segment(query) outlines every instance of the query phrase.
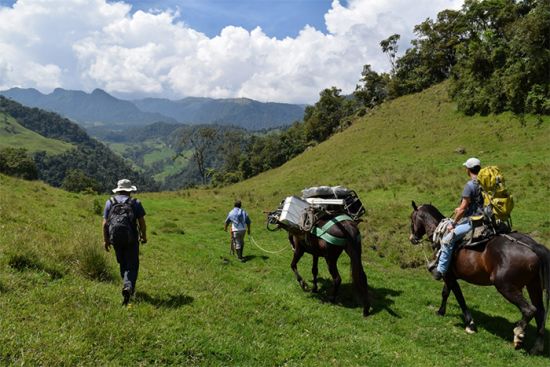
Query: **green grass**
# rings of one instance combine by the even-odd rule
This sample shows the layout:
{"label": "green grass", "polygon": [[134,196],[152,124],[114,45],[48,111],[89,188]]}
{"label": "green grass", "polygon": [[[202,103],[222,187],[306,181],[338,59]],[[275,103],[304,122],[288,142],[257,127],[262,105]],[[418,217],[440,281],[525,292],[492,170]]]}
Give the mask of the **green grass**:
{"label": "green grass", "polygon": [[72,148],[72,144],[58,140],[46,138],[41,135],[23,127],[14,119],[12,117],[0,112],[0,148],[5,147],[24,148],[31,152],[45,151],[48,153],[53,155],[62,153]]}
{"label": "green grass", "polygon": [[[512,328],[520,313],[491,287],[462,286],[479,328],[477,335],[465,334],[456,300],[450,299],[447,317],[436,317],[441,288],[422,267],[409,267],[416,261],[423,261],[422,249],[407,242],[411,198],[421,202],[431,202],[450,213],[466,177],[459,165],[470,155],[479,155],[483,162],[493,162],[503,168],[512,192],[519,197],[514,217],[516,227],[548,243],[548,119],[541,123],[529,117],[525,128],[512,116],[465,118],[456,113],[439,86],[424,93],[394,101],[338,135],[278,169],[226,189],[184,191],[173,193],[139,194],[147,212],[149,243],[142,248],[138,294],[131,308],[122,308],[114,254],[101,252],[100,219],[97,208],[108,198],[71,194],[35,183],[0,176],[0,364],[29,365],[190,365],[219,366],[496,366],[509,365],[548,366],[548,356],[534,357],[512,349]],[[290,269],[291,252],[284,232],[264,231],[264,210],[274,209],[283,197],[297,193],[306,186],[320,184],[345,184],[357,190],[369,210],[361,229],[364,235],[363,259],[373,297],[373,315],[363,320],[350,283],[349,260],[344,254],[338,263],[343,282],[337,305],[326,302],[330,276],[323,261],[320,265],[321,294],[302,293]],[[230,256],[227,233],[223,232],[223,220],[234,199],[241,198],[253,221],[253,237],[262,247],[274,251],[286,248],[281,254],[266,254],[247,241],[245,253],[250,259],[243,265]],[[305,255],[298,268],[310,282],[311,257]],[[502,126],[501,138],[495,137],[490,121],[499,119]],[[459,145],[467,149],[466,157],[453,152]],[[533,342],[534,327],[529,327],[527,345]]]}

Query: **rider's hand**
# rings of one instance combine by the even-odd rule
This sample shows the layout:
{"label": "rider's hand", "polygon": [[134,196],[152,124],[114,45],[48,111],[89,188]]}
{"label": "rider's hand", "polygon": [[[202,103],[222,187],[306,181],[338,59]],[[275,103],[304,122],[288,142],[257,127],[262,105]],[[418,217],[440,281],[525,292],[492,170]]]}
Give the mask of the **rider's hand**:
{"label": "rider's hand", "polygon": [[447,227],[448,231],[452,231],[454,228],[454,223],[450,223]]}

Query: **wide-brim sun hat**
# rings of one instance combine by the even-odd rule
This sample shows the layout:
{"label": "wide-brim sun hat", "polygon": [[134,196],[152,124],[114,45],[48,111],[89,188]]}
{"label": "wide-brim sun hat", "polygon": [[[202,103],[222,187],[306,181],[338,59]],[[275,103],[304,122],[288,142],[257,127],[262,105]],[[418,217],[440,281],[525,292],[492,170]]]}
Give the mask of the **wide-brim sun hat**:
{"label": "wide-brim sun hat", "polygon": [[471,158],[470,158],[465,162],[463,164],[465,167],[470,169],[477,166],[481,166],[481,163],[479,159],[474,157],[473,157]]}
{"label": "wide-brim sun hat", "polygon": [[122,192],[132,192],[137,191],[137,187],[132,185],[131,181],[127,179],[122,179],[117,182],[117,188],[116,188],[112,190],[113,193]]}

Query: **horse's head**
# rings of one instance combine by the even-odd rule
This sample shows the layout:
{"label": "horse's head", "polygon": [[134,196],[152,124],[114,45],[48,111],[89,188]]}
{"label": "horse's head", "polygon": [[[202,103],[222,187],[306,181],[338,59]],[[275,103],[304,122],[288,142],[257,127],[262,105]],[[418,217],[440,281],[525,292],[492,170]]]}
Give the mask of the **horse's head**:
{"label": "horse's head", "polygon": [[423,236],[426,235],[431,242],[432,239],[432,235],[441,219],[443,219],[443,215],[433,206],[428,204],[426,205],[422,205],[418,207],[414,201],[412,201],[413,212],[411,214],[411,232],[409,238],[410,242],[415,245],[419,244],[422,240]]}

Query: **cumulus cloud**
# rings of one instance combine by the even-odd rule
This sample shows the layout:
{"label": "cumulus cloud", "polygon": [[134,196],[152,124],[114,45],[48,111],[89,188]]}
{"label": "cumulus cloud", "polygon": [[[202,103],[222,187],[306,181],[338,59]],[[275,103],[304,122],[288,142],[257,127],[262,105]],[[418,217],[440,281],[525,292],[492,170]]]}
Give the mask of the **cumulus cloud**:
{"label": "cumulus cloud", "polygon": [[19,0],[12,8],[0,7],[0,90],[14,86],[35,87],[44,91],[57,87],[88,90],[99,87],[115,94],[122,94],[180,97],[188,96],[229,97],[248,97],[253,99],[297,103],[311,103],[317,100],[320,90],[335,85],[347,93],[352,92],[359,78],[363,65],[369,63],[377,70],[386,70],[388,66],[387,57],[380,52],[379,41],[394,33],[402,34],[402,50],[411,36],[414,25],[446,8],[459,8],[463,0],[416,0],[413,7],[407,0],[350,0],[344,5],[338,0],[334,0],[325,17],[327,34],[306,25],[295,38],[278,39],[267,36],[260,27],[250,31],[230,24],[212,39],[178,21],[180,14],[174,11],[132,12],[131,6],[122,2],[111,3],[104,0]]}

